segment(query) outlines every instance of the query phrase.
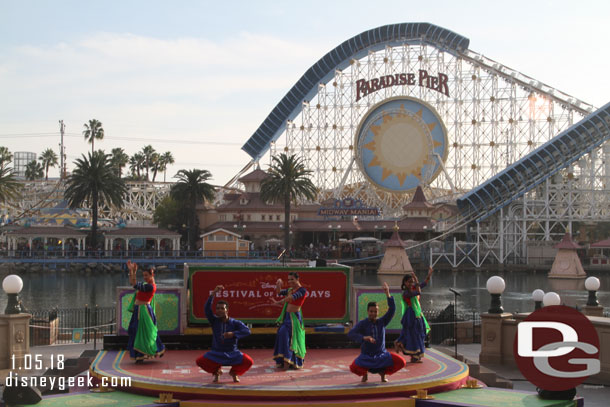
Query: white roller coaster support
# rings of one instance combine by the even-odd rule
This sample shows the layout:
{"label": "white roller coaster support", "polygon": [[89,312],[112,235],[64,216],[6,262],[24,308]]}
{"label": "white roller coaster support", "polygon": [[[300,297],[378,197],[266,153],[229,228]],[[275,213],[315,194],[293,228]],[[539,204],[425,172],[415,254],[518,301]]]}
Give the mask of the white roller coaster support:
{"label": "white roller coaster support", "polygon": [[457,193],[457,189],[456,189],[454,184],[450,177],[450,176],[446,169],[441,156],[438,153],[434,152],[433,154],[436,158],[446,178],[446,179],[450,186],[452,193],[455,194]]}
{"label": "white roller coaster support", "polygon": [[353,165],[355,161],[355,158],[352,158],[348,167],[344,175],[341,180],[340,184],[338,186],[335,190],[334,197],[336,199],[338,199],[343,191],[343,188],[345,184],[347,178],[350,173],[351,173]]}

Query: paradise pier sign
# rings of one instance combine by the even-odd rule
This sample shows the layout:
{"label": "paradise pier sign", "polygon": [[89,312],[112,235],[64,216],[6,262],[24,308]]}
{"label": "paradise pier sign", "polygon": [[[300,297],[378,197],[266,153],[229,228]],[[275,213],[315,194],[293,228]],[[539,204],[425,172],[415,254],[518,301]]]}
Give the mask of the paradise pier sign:
{"label": "paradise pier sign", "polygon": [[411,86],[416,85],[437,91],[449,97],[448,80],[448,75],[441,73],[436,76],[431,75],[425,70],[420,69],[417,75],[414,73],[399,73],[391,75],[387,75],[369,80],[360,79],[356,81],[356,101],[369,94],[388,87],[397,86]]}

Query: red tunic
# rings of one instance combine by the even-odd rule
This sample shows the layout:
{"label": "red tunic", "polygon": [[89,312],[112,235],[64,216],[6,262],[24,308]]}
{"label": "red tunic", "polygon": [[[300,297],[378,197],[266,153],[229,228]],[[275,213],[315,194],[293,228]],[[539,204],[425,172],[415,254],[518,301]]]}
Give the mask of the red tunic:
{"label": "red tunic", "polygon": [[152,299],[156,291],[156,284],[147,284],[139,283],[134,286],[137,291],[136,296],[136,300],[146,303],[149,303]]}
{"label": "red tunic", "polygon": [[294,298],[294,296],[298,296],[298,298],[292,300],[290,303],[299,307],[302,307],[308,295],[308,293],[304,287],[300,287],[300,288],[292,293],[291,294]]}

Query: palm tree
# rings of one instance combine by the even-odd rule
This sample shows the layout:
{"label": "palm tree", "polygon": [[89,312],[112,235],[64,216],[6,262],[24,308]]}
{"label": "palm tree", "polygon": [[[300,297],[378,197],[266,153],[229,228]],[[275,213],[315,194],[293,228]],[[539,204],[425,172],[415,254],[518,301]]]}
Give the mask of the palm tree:
{"label": "palm tree", "polygon": [[98,207],[101,205],[113,205],[118,208],[122,207],[124,196],[127,191],[125,183],[116,173],[110,160],[111,156],[100,150],[87,155],[88,157],[83,156],[75,161],[75,168],[68,179],[64,196],[69,203],[71,209],[75,209],[85,204],[91,207],[92,214],[91,233],[91,245],[94,249],[97,248],[97,233]]}
{"label": "palm tree", "polygon": [[272,158],[272,163],[268,171],[269,176],[261,183],[261,199],[266,202],[282,202],[284,205],[284,245],[285,249],[290,249],[290,221],[291,203],[301,198],[306,198],[310,200],[314,200],[317,194],[317,189],[314,185],[309,177],[312,171],[306,169],[302,161],[294,155],[288,156],[283,153]]}
{"label": "palm tree", "polygon": [[122,148],[114,148],[111,152],[112,156],[111,159],[111,163],[113,167],[116,171],[119,177],[122,177],[122,168],[126,166],[129,162],[129,157]]}
{"label": "palm tree", "polygon": [[54,167],[58,165],[58,157],[56,153],[51,149],[46,149],[38,158],[45,170],[45,180],[48,180],[48,173],[49,167]]}
{"label": "palm tree", "polygon": [[156,152],[152,155],[151,160],[151,166],[153,174],[152,181],[153,182],[155,181],[157,174],[161,167],[161,163],[160,160],[161,156],[157,153]]}
{"label": "palm tree", "polygon": [[104,137],[104,130],[101,122],[95,119],[91,119],[89,122],[84,124],[85,129],[83,133],[84,138],[90,143],[92,144],[92,155],[94,151],[94,143],[95,139],[102,140]]}
{"label": "palm tree", "polygon": [[25,176],[26,180],[33,180],[42,179],[42,178],[44,174],[44,169],[41,164],[34,160],[33,160],[26,164],[25,171]]}
{"label": "palm tree", "polygon": [[12,168],[4,167],[0,167],[0,202],[5,202],[8,200],[16,200],[19,196],[19,190],[21,187],[21,185],[15,178]]}
{"label": "palm tree", "polygon": [[155,149],[150,145],[148,145],[143,147],[141,153],[144,157],[144,163],[146,170],[146,179],[148,182],[149,178],[149,169],[154,166],[154,160],[156,153]]}
{"label": "palm tree", "polygon": [[171,197],[184,203],[189,214],[188,219],[188,249],[194,248],[198,234],[197,232],[198,226],[197,222],[196,209],[197,204],[202,202],[206,199],[209,201],[213,200],[215,192],[214,187],[206,182],[212,177],[211,173],[206,170],[192,169],[194,170],[179,170],[175,177],[179,181],[171,188]]}
{"label": "palm tree", "polygon": [[161,155],[159,162],[160,160],[160,171],[163,171],[164,175],[164,182],[166,182],[166,174],[167,168],[170,164],[174,164],[175,162],[174,158],[171,152],[169,151],[168,151]]}
{"label": "palm tree", "polygon": [[133,176],[139,178],[141,177],[141,171],[144,167],[145,157],[140,153],[136,153],[130,158],[129,162],[130,168],[131,171]]}
{"label": "palm tree", "polygon": [[12,154],[8,149],[8,148],[4,146],[0,147],[0,169],[4,169],[6,166],[12,162],[13,155]]}

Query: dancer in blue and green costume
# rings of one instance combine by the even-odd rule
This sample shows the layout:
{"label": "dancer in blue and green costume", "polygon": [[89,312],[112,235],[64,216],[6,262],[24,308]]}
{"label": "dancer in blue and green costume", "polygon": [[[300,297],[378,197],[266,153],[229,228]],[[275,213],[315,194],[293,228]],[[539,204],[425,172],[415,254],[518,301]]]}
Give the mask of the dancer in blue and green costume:
{"label": "dancer in blue and green costume", "polygon": [[132,312],[132,315],[128,329],[128,348],[131,358],[135,359],[136,363],[141,363],[146,359],[156,357],[162,357],[165,351],[165,347],[158,334],[157,321],[155,313],[155,306],[154,297],[156,290],[156,286],[154,278],[154,267],[143,271],[143,276],[145,283],[137,282],[136,276],[138,265],[128,260],[127,265],[129,272],[129,282],[136,291],[134,294],[128,309]]}
{"label": "dancer in blue and green costume", "polygon": [[276,363],[276,367],[281,368],[299,369],[303,367],[306,352],[304,323],[301,308],[308,294],[307,290],[300,285],[299,278],[299,274],[295,272],[291,272],[288,276],[289,289],[282,289],[282,280],[278,279],[276,283],[276,295],[285,295],[281,300],[276,300],[272,297],[272,301],[277,304],[284,304],[282,311],[276,322],[281,324],[277,333],[273,358]]}
{"label": "dancer in blue and green costume", "polygon": [[427,320],[423,314],[419,300],[422,288],[426,287],[433,272],[430,266],[428,274],[424,282],[420,284],[415,273],[410,273],[404,276],[401,284],[403,315],[401,322],[402,328],[399,338],[395,342],[396,350],[411,357],[411,363],[421,363],[425,352],[425,340],[426,336],[430,330]]}

